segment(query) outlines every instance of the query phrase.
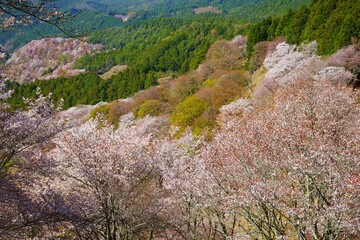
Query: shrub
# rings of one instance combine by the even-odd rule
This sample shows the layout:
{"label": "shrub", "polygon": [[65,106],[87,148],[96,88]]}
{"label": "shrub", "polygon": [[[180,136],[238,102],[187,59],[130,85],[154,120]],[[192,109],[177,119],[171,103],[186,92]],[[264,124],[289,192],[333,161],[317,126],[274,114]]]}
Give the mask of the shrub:
{"label": "shrub", "polygon": [[206,56],[206,60],[212,60],[231,57],[238,58],[242,55],[240,49],[239,51],[239,47],[229,41],[222,40],[214,43],[210,48]]}
{"label": "shrub", "polygon": [[146,116],[146,115],[155,116],[159,115],[162,111],[164,108],[164,103],[158,100],[148,100],[144,102],[139,108],[136,115],[137,117],[142,118]]}
{"label": "shrub", "polygon": [[104,117],[108,118],[110,110],[109,104],[104,104],[102,105],[101,105],[97,107],[90,113],[89,118],[92,119],[96,118],[99,114],[104,116]]}
{"label": "shrub", "polygon": [[208,107],[210,105],[203,100],[195,96],[191,96],[187,98],[184,101],[177,105],[175,109],[173,111],[169,119],[169,122],[183,129],[188,126],[191,126],[196,118],[200,116]]}
{"label": "shrub", "polygon": [[215,86],[216,82],[216,80],[211,79],[207,79],[209,80],[204,81],[202,85],[205,87],[211,87]]}
{"label": "shrub", "polygon": [[159,86],[155,87],[150,87],[150,88],[145,90],[138,93],[134,96],[133,108],[132,109],[136,116],[136,114],[140,107],[141,106],[147,101],[150,100],[162,100],[164,97],[165,92],[163,87]]}
{"label": "shrub", "polygon": [[109,112],[107,118],[107,119],[110,124],[114,124],[116,126],[118,125],[119,119],[122,116],[130,112],[130,110],[131,112],[132,102],[128,101],[124,101],[118,100],[120,101],[115,101],[109,104]]}
{"label": "shrub", "polygon": [[260,67],[263,63],[266,57],[266,55],[268,55],[275,51],[276,47],[279,43],[284,41],[284,38],[280,37],[277,38],[271,41],[265,41],[257,43],[254,47],[254,49],[248,63],[248,69],[252,72],[254,72],[260,68]]}
{"label": "shrub", "polygon": [[192,128],[192,133],[196,135],[199,135],[203,133],[205,129],[206,130],[211,130],[214,126],[215,125],[214,121],[215,120],[208,116],[205,116],[201,115],[194,120]]}
{"label": "shrub", "polygon": [[247,90],[246,85],[247,87],[247,82],[245,78],[240,73],[234,72],[236,73],[232,73],[224,75],[218,80],[214,86],[207,86],[200,89],[196,94],[196,96],[204,100],[212,106],[213,108],[218,109],[223,105],[228,103],[240,97],[244,97],[243,95]]}
{"label": "shrub", "polygon": [[178,104],[179,102],[183,101],[188,97],[195,93],[199,89],[202,84],[203,80],[198,78],[195,73],[191,73],[184,75],[176,79],[172,85],[169,90],[170,91],[169,102],[174,105]]}

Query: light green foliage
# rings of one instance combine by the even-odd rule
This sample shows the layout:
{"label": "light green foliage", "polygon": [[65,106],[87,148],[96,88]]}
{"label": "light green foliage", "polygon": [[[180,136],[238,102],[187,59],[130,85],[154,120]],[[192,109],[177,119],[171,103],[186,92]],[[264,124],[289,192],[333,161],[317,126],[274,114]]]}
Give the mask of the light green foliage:
{"label": "light green foliage", "polygon": [[59,57],[59,61],[60,61],[63,66],[64,64],[72,62],[73,58],[73,56],[69,54],[61,54]]}
{"label": "light green foliage", "polygon": [[207,109],[209,105],[203,100],[195,96],[191,96],[187,98],[182,102],[176,106],[171,115],[169,119],[170,123],[177,126],[181,128],[184,128],[193,124],[194,120],[198,117]]}
{"label": "light green foliage", "polygon": [[99,115],[103,115],[106,118],[108,118],[110,110],[110,106],[107,104],[103,104],[105,105],[101,105],[96,108],[90,113],[89,118],[91,119],[95,118]]}
{"label": "light green foliage", "polygon": [[62,65],[66,64],[66,58],[64,54],[62,54],[59,56],[59,60]]}
{"label": "light green foliage", "polygon": [[163,108],[163,104],[164,105],[161,101],[157,100],[147,100],[141,105],[136,113],[137,117],[142,118],[146,116],[146,115],[155,116],[160,114]]}
{"label": "light green foliage", "polygon": [[203,82],[203,87],[211,87],[215,86],[216,82],[217,81],[213,79],[209,79]]}
{"label": "light green foliage", "polygon": [[[10,159],[12,160],[6,161],[6,163],[4,165],[0,164],[0,174],[8,172],[8,171],[12,166],[14,164],[14,160]],[[1,150],[0,153],[1,155]]]}
{"label": "light green foliage", "polygon": [[[193,124],[192,129],[193,134],[198,135],[202,134],[204,131],[205,130],[211,130],[214,126],[215,124],[214,119],[202,115],[195,119],[195,120]],[[210,132],[209,133],[210,135]]]}

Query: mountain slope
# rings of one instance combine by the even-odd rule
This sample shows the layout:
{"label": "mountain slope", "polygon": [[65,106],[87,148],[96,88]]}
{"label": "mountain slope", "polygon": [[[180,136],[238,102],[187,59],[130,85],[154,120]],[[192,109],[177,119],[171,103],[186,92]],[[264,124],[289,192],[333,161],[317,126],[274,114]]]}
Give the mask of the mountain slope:
{"label": "mountain slope", "polygon": [[118,13],[126,13],[130,11],[146,14],[141,17],[157,16],[182,15],[190,12],[194,8],[212,6],[217,8],[224,13],[241,14],[240,18],[257,19],[272,15],[278,15],[290,8],[296,8],[302,5],[310,3],[310,0],[289,0],[285,2],[281,0],[258,0],[254,1],[250,0],[175,0],[135,0],[131,1],[123,0],[103,0],[93,1],[81,0],[74,3],[73,1],[65,0],[61,0],[59,3],[62,8],[67,9],[72,9],[96,11],[121,11]]}
{"label": "mountain slope", "polygon": [[262,41],[271,40],[279,36],[285,36],[287,41],[291,43],[298,44],[304,41],[309,41],[316,40],[319,44],[319,54],[330,54],[335,52],[339,49],[350,44],[352,40],[360,39],[360,8],[360,4],[354,4],[353,0],[312,0],[311,6],[307,7],[304,6],[295,11],[289,11],[280,17],[269,17],[252,26],[249,33],[249,41],[247,49],[247,53],[250,58],[254,45]]}
{"label": "mountain slope", "polygon": [[[243,22],[258,20],[268,16],[278,16],[285,12],[291,8],[297,8],[310,2],[310,0],[291,0],[287,1],[279,0],[259,0],[255,1],[245,0],[152,0],[136,0],[132,1],[122,0],[97,0],[93,1],[81,0],[77,1],[61,0],[56,2],[62,10],[67,11],[76,15],[75,19],[63,25],[72,36],[86,35],[90,32],[96,31],[101,29],[124,25],[121,19],[140,21],[151,18],[168,16],[183,17],[194,17],[195,13],[194,9],[209,6],[215,6],[214,12],[220,12],[224,14],[230,14],[235,18]],[[57,29],[51,26],[40,25],[35,26],[36,30],[29,28],[24,32],[20,32],[14,31],[0,34],[0,44],[9,51],[13,50],[32,40],[41,38],[38,32],[41,32],[43,36],[57,36],[63,34]]]}
{"label": "mountain slope", "polygon": [[85,54],[88,54],[102,50],[102,46],[100,44],[94,45],[78,39],[50,38],[45,38],[40,40],[35,40],[18,49],[6,63],[1,70],[0,76],[10,80],[17,81],[21,83],[27,83],[37,79],[48,79],[66,75],[67,77],[79,74],[82,71],[73,69],[76,60]]}

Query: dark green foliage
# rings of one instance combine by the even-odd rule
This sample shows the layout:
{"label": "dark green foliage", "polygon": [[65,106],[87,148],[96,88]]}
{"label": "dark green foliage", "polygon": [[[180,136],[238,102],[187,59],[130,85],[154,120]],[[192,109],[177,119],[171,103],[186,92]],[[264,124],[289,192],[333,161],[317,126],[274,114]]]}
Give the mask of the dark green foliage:
{"label": "dark green foliage", "polygon": [[[228,14],[234,19],[239,19],[243,22],[251,20],[258,20],[268,16],[277,16],[284,12],[290,8],[296,8],[304,4],[308,4],[311,0],[259,0],[255,1],[243,0],[152,0],[145,1],[141,0],[111,0],[95,1],[79,0],[75,1],[65,0],[59,0],[55,2],[61,9],[75,15],[76,17],[62,26],[70,36],[85,36],[100,30],[117,26],[125,26],[134,22],[140,22],[144,20],[156,18],[170,17],[192,18],[196,17],[192,9],[200,7],[213,6],[218,8],[223,13],[222,15]],[[12,51],[17,48],[32,40],[41,38],[44,36],[58,36],[62,34],[56,27],[44,24],[36,24],[31,27],[25,28],[21,32],[15,31],[1,33],[0,40],[0,45],[7,45],[7,50]],[[117,14],[127,15],[130,11],[135,15],[127,22],[123,22],[113,16]],[[203,13],[202,16],[214,16],[214,14],[208,13]],[[151,31],[148,37],[153,33]]]}
{"label": "dark green foliage", "polygon": [[107,81],[103,80],[94,72],[69,78],[62,77],[48,81],[36,81],[27,85],[21,85],[14,83],[9,83],[10,87],[16,91],[9,101],[15,107],[22,106],[22,96],[31,98],[35,96],[35,91],[37,87],[41,88],[44,94],[52,92],[55,100],[64,99],[64,109],[79,104],[95,104],[100,101],[111,101],[116,99],[128,97],[141,90],[157,84],[157,79],[164,76],[181,74],[197,67],[199,63],[203,60],[208,49],[213,42],[220,38],[230,39],[241,31],[237,28],[234,20],[222,17],[202,17],[195,21],[188,21],[176,19],[156,19],[143,24],[137,23],[131,24],[127,27],[93,34],[90,38],[92,42],[101,42],[112,47],[116,46],[118,49],[108,51],[92,55],[86,55],[78,60],[75,67],[102,73],[117,64],[128,64],[128,68],[113,76]]}
{"label": "dark green foliage", "polygon": [[258,42],[267,40],[271,40],[278,36],[285,36],[287,41],[294,44],[299,44],[299,42],[316,40],[319,45],[318,53],[327,55],[333,53],[339,49],[351,43],[352,38],[359,38],[360,32],[360,3],[356,4],[353,0],[313,0],[309,7],[302,7],[295,11],[289,11],[284,15],[278,18],[267,18],[250,28],[249,33],[249,42],[247,46],[247,53],[249,58],[253,51],[253,46]]}
{"label": "dark green foliage", "polygon": [[274,16],[278,16],[284,13],[290,9],[295,9],[305,4],[309,4],[311,0],[263,0],[250,1],[248,0],[229,0],[224,2],[225,9],[228,9],[229,13],[239,15],[242,17],[245,17],[250,20],[259,20],[265,17]]}
{"label": "dark green foliage", "polygon": [[194,69],[201,63],[208,49],[213,42],[218,39],[228,39],[240,33],[240,29],[237,28],[235,20],[225,17],[199,17],[197,20],[169,18],[156,19],[142,23],[135,23],[123,28],[102,31],[93,34],[88,38],[91,42],[104,44],[110,51],[99,53],[92,55],[85,55],[76,62],[76,68],[84,68],[88,70],[102,72],[109,70],[113,65],[126,64],[137,69],[141,69],[145,72],[151,71],[170,71],[179,73],[183,73],[189,70]]}
{"label": "dark green foliage", "polygon": [[269,30],[271,30],[275,29],[272,18],[268,18],[259,23],[255,24],[250,27],[250,32],[248,35],[247,47],[246,52],[247,56],[251,56],[252,52],[253,52],[253,48],[256,43],[270,39],[274,34],[270,33]]}
{"label": "dark green foliage", "polygon": [[8,87],[15,90],[11,98],[8,100],[11,105],[15,107],[23,107],[23,102],[22,97],[29,98],[34,98],[36,95],[36,88],[40,87],[43,94],[46,95],[52,92],[52,98],[58,103],[60,99],[64,99],[64,108],[66,109],[72,106],[79,104],[95,104],[105,99],[105,93],[103,88],[104,84],[103,80],[95,73],[88,73],[90,74],[81,75],[69,78],[62,77],[55,79],[47,81],[36,81],[32,83],[25,85],[21,85],[17,83],[13,82],[7,82]]}
{"label": "dark green foliage", "polygon": [[309,9],[305,6],[303,6],[295,12],[292,12],[288,13],[288,20],[287,24],[283,28],[282,34],[286,36],[288,42],[294,44],[298,44],[302,41],[301,38],[302,31],[308,19],[309,13]]}
{"label": "dark green foliage", "polygon": [[36,88],[40,87],[44,95],[51,93],[54,100],[57,102],[63,99],[64,103],[63,108],[65,109],[80,104],[95,104],[101,101],[110,101],[121,98],[125,98],[132,95],[136,92],[143,89],[147,81],[152,83],[156,81],[157,76],[153,71],[146,74],[135,70],[128,69],[107,81],[101,79],[95,72],[68,78],[61,77],[56,79],[45,81],[37,81],[24,85],[13,82],[7,82],[7,86],[11,89],[15,90],[13,96],[7,101],[15,108],[25,106],[21,97],[30,98],[35,98]]}

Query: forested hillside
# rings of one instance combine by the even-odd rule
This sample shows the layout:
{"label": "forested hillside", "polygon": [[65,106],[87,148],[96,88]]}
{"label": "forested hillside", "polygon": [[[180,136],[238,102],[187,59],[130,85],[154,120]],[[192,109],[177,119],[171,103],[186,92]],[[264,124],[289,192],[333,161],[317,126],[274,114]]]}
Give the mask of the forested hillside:
{"label": "forested hillside", "polygon": [[285,2],[280,0],[260,0],[255,2],[247,0],[184,0],[180,1],[166,0],[150,0],[146,1],[140,0],[129,1],[123,0],[108,0],[92,1],[82,0],[75,3],[68,0],[61,0],[60,3],[65,9],[70,9],[69,8],[81,10],[81,9],[116,12],[125,15],[129,12],[136,12],[138,18],[144,19],[153,16],[181,16],[193,14],[192,9],[203,7],[212,6],[224,13],[241,14],[241,18],[251,20],[263,18],[264,16],[277,15],[291,8],[296,8],[304,4],[308,4],[311,0],[290,0]]}
{"label": "forested hillside", "polygon": [[[146,20],[134,19],[119,27],[92,31],[81,39],[56,37],[33,41],[19,49],[0,69],[0,240],[31,239],[142,240],[355,240],[360,239],[360,75],[359,4],[349,0],[312,0],[310,5],[253,23],[241,21],[241,14],[250,14],[246,8],[260,7],[269,13],[282,10],[288,6],[284,1],[182,1],[183,9],[179,1],[109,0],[72,2],[64,0],[63,4],[75,12],[82,8],[87,16],[97,16],[96,8],[111,12],[120,3],[128,12],[135,6],[142,9]],[[196,11],[220,10],[224,13],[208,13],[187,17],[172,17],[167,14],[194,14],[186,7],[206,2],[216,7]],[[177,12],[160,12],[169,6]],[[243,8],[232,8],[235,3],[242,3]],[[82,74],[68,77],[73,72]],[[303,1],[287,1],[296,4]],[[267,15],[259,9],[258,14]]]}
{"label": "forested hillside", "polygon": [[21,46],[35,39],[40,39],[46,36],[78,37],[82,37],[94,31],[113,27],[120,26],[123,24],[120,20],[107,15],[109,14],[98,12],[84,11],[76,14],[75,18],[70,18],[60,26],[63,30],[62,32],[56,27],[49,25],[37,25],[32,27],[24,28],[23,30],[9,31],[2,32],[0,36],[0,46],[2,47],[11,53],[12,52]]}
{"label": "forested hillside", "polygon": [[[55,99],[65,98],[65,108],[80,104],[92,104],[98,101],[109,101],[130,96],[140,90],[157,84],[157,79],[162,77],[178,75],[194,69],[202,62],[209,47],[217,39],[228,39],[242,32],[248,32],[249,38],[247,45],[248,66],[250,71],[255,71],[263,59],[256,63],[258,57],[265,54],[264,45],[258,42],[273,39],[278,36],[285,36],[288,42],[298,44],[303,41],[317,40],[319,46],[317,51],[321,54],[328,54],[336,51],[358,37],[360,25],[357,16],[359,7],[346,0],[340,0],[330,6],[324,5],[322,1],[313,1],[309,7],[304,6],[296,11],[290,11],[281,17],[269,18],[251,26],[247,30],[231,18],[211,16],[194,19],[165,18],[130,24],[124,27],[96,32],[89,36],[89,42],[103,44],[109,51],[84,56],[75,62],[75,68],[102,73],[117,65],[128,65],[127,69],[117,74],[104,83],[101,78],[93,74],[75,77],[71,79],[62,78],[48,82],[37,82],[27,86],[17,86],[14,82],[11,87],[17,89],[10,101],[17,106],[22,106],[22,96],[35,96],[36,86],[41,86],[45,94],[53,91]],[[93,80],[88,82],[89,91],[84,91],[80,98],[77,85],[89,77]],[[86,101],[87,96],[96,96],[92,101]],[[65,90],[69,93],[65,96],[57,93]],[[331,9],[331,11],[324,11],[320,9]],[[349,20],[353,24],[348,24]]]}
{"label": "forested hillside", "polygon": [[61,0],[56,2],[61,9],[75,15],[75,17],[61,25],[66,34],[60,31],[56,27],[42,24],[33,26],[30,28],[25,28],[24,31],[9,31],[1,34],[0,39],[0,44],[7,50],[12,51],[26,43],[44,36],[57,36],[61,34],[65,37],[69,35],[73,37],[87,35],[91,32],[113,27],[128,25],[120,19],[124,18],[129,21],[141,21],[158,17],[164,17],[168,16],[184,18],[191,18],[195,17],[194,8],[213,6],[223,14],[231,14],[232,17],[244,23],[250,20],[258,20],[268,16],[279,15],[291,8],[298,8],[304,4],[308,4],[311,0],[293,0],[284,2],[280,0],[262,0],[254,2],[247,0],[224,0],[220,1],[216,0],[207,1],[203,0],[175,0],[177,1],[169,0],[162,1],[156,0],[116,1],[108,0],[88,1],[84,0],[78,1]]}
{"label": "forested hillside", "polygon": [[1,70],[1,77],[24,84],[31,82],[35,79],[49,79],[61,76],[68,77],[76,75],[85,71],[78,69],[73,69],[76,60],[85,54],[89,54],[103,50],[102,45],[98,44],[97,45],[86,43],[88,42],[78,39],[70,38],[64,39],[66,38],[46,38],[39,40],[34,40],[17,50],[6,63],[4,67]]}
{"label": "forested hillside", "polygon": [[360,39],[360,9],[360,5],[351,0],[313,0],[309,7],[304,6],[297,10],[293,11],[291,10],[286,14],[280,17],[269,17],[254,25],[252,27],[249,33],[249,40],[247,54],[251,55],[254,45],[259,42],[273,39],[279,36],[285,36],[287,41],[291,43],[298,44],[304,41],[309,41],[316,40],[319,45],[318,52],[321,54],[329,54],[333,53],[341,47],[349,45],[352,40]]}
{"label": "forested hillside", "polygon": [[355,78],[351,70],[360,68],[360,45],[347,46],[328,58],[317,57],[315,42],[297,47],[278,40],[267,42],[268,48],[258,76],[249,74],[244,70],[246,37],[239,36],[230,41],[217,41],[210,48],[203,63],[197,70],[173,79],[162,79],[160,85],[138,93],[130,100],[120,100],[95,108],[85,123],[67,126],[53,113],[54,105],[43,95],[28,103],[27,111],[6,112],[6,105],[1,104],[1,129],[4,136],[0,140],[5,156],[0,158],[1,208],[6,214],[0,215],[0,232],[4,239],[43,237],[47,238],[162,239],[221,239],[235,238],[260,239],[357,239],[360,231],[357,219],[360,207],[359,165],[360,123],[359,94],[351,84]]}
{"label": "forested hillside", "polygon": [[[145,23],[133,24],[127,27],[114,30],[105,30],[90,36],[90,40],[95,43],[102,43],[111,50],[90,55],[88,54],[78,60],[75,64],[75,68],[103,73],[115,65],[124,64],[128,65],[127,69],[104,81],[95,73],[91,73],[70,78],[60,78],[47,81],[38,81],[25,85],[20,85],[14,82],[10,84],[16,90],[10,100],[15,105],[20,107],[23,103],[22,97],[34,97],[38,85],[46,95],[51,92],[56,100],[64,98],[64,109],[80,104],[93,104],[97,101],[112,101],[116,99],[128,97],[141,90],[157,84],[157,79],[162,77],[175,76],[197,68],[204,59],[210,45],[218,39],[228,39],[241,32],[241,26],[231,19],[222,17],[205,17],[195,21],[187,21],[176,19],[167,19],[151,20]],[[118,49],[112,50],[115,46]]]}

